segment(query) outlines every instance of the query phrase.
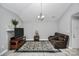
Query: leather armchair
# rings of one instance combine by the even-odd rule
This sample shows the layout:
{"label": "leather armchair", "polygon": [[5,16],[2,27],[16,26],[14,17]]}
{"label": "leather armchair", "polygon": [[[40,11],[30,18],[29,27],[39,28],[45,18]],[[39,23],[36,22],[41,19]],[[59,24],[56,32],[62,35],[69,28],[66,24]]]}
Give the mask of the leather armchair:
{"label": "leather armchair", "polygon": [[67,48],[69,36],[65,34],[59,33],[56,32],[54,36],[49,36],[48,38],[51,43],[54,47],[54,48],[58,49],[62,49]]}

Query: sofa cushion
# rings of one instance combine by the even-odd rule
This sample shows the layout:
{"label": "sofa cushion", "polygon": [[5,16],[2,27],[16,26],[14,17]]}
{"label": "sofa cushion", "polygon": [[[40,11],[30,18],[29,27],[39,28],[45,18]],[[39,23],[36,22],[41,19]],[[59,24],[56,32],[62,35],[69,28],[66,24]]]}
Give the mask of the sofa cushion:
{"label": "sofa cushion", "polygon": [[58,40],[58,36],[54,36],[54,40]]}
{"label": "sofa cushion", "polygon": [[66,40],[64,38],[60,37],[58,37],[58,40],[62,41]]}

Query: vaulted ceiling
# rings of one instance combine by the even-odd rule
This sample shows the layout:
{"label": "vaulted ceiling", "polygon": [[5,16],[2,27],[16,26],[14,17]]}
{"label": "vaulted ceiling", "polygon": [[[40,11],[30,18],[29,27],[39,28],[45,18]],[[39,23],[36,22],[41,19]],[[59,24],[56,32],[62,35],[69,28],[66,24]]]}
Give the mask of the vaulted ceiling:
{"label": "vaulted ceiling", "polygon": [[[40,14],[41,8],[40,3],[4,3],[0,4],[1,5],[5,8],[11,11],[12,12],[16,13],[19,17],[22,17],[20,18],[24,21],[33,21],[33,20],[38,18],[36,17]],[[42,5],[42,9],[43,15],[44,15],[46,20],[57,20],[61,18],[64,14],[66,12],[68,12],[66,11],[70,8],[71,4],[69,3],[43,3]]]}

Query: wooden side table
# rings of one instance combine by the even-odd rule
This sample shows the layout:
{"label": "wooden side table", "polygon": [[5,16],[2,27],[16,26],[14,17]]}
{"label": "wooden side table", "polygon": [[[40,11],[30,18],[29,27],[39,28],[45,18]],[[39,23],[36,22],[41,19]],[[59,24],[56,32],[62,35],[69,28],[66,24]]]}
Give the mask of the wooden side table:
{"label": "wooden side table", "polygon": [[34,36],[34,41],[39,41],[39,39],[40,37],[38,36]]}

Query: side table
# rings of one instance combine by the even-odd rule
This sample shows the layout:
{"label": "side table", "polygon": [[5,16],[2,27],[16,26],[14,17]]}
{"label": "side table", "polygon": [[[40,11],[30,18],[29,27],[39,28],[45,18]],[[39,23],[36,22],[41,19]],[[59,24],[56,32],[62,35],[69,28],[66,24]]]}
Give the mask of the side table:
{"label": "side table", "polygon": [[34,41],[39,41],[39,39],[40,37],[38,36],[34,36]]}

